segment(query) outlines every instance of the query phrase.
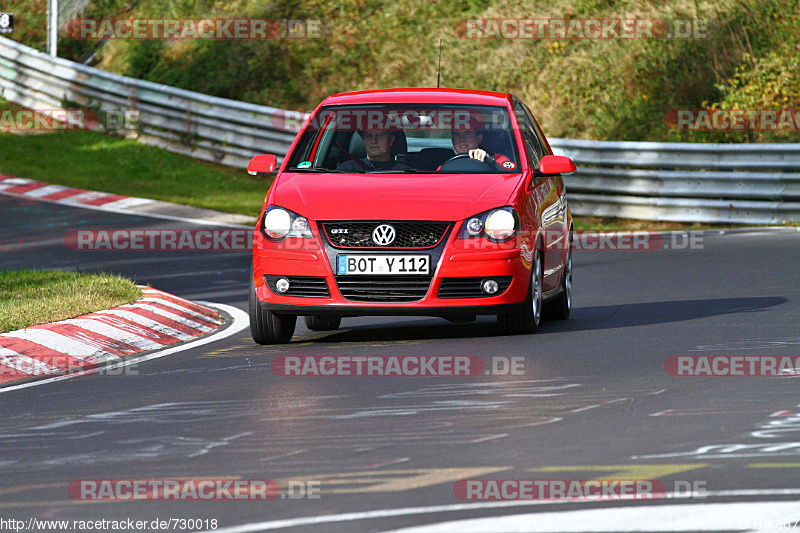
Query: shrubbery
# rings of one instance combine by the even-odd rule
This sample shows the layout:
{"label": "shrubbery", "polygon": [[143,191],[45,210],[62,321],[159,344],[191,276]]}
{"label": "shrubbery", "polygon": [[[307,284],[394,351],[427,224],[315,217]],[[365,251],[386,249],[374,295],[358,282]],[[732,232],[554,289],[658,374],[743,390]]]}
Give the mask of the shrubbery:
{"label": "shrubbery", "polygon": [[[422,0],[397,0],[390,3],[374,0],[282,0],[268,4],[255,0],[216,2],[209,0],[150,0],[138,3],[122,0],[96,0],[84,16],[196,18],[207,17],[258,17],[278,19],[322,19],[327,35],[318,40],[224,41],[111,41],[99,48],[100,66],[111,71],[214,95],[292,109],[310,109],[330,93],[384,87],[435,86],[439,39],[443,39],[442,86],[511,91],[530,104],[550,136],[622,140],[722,141],[796,141],[797,133],[753,132],[689,132],[668,130],[663,119],[669,110],[711,107],[750,109],[800,109],[800,81],[797,75],[800,52],[800,4],[795,0],[675,0],[647,4],[630,0],[538,0],[529,2],[460,0],[444,4]],[[459,38],[453,30],[459,19],[502,18],[616,18],[711,19],[708,39],[666,40],[584,40],[580,41],[474,40]],[[95,43],[76,42],[64,37],[59,46],[64,57],[83,58]],[[24,28],[15,37],[43,48],[44,35]],[[8,0],[21,12],[34,5],[43,10],[45,0]],[[44,21],[44,14],[19,16],[19,27]]]}

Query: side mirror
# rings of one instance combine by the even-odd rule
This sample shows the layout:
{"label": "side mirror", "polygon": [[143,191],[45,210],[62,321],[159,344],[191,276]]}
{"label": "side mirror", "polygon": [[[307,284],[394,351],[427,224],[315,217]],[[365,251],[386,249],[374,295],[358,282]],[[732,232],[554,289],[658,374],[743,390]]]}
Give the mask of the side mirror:
{"label": "side mirror", "polygon": [[247,167],[248,173],[252,175],[263,174],[271,174],[275,172],[277,167],[277,157],[273,154],[267,154],[263,155],[258,155],[252,158]]}
{"label": "side mirror", "polygon": [[576,166],[570,158],[563,156],[546,155],[540,160],[539,167],[535,172],[536,176],[544,176],[562,174],[570,174],[576,172]]}

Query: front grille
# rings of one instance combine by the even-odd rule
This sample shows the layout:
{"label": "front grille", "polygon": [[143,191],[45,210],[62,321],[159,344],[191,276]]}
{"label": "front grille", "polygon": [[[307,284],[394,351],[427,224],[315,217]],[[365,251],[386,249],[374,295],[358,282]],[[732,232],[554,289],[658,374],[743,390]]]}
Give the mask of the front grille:
{"label": "front grille", "polygon": [[[330,298],[330,290],[324,277],[290,276],[264,275],[264,278],[270,290],[275,294],[285,296],[311,297]],[[284,277],[290,282],[289,291],[283,293],[278,292],[276,286],[277,280]]]}
{"label": "front grille", "polygon": [[[391,222],[373,221],[371,222],[325,222],[321,224],[331,245],[338,248],[433,248],[442,240],[450,226],[449,222]],[[372,234],[375,228],[383,224],[391,225],[395,229],[396,235],[394,242],[385,246],[379,246],[372,240]]]}
{"label": "front grille", "polygon": [[[459,277],[443,278],[438,293],[438,297],[443,299],[450,298],[470,298],[496,296],[500,295],[506,291],[510,285],[512,280],[512,276],[499,276],[495,277]],[[498,284],[498,291],[491,295],[484,293],[481,289],[481,282],[486,279],[494,279]]]}
{"label": "front grille", "polygon": [[423,299],[427,293],[433,278],[426,276],[391,276],[387,275],[375,276],[359,276],[349,275],[335,277],[337,285],[343,297],[347,300],[361,302],[411,302]]}

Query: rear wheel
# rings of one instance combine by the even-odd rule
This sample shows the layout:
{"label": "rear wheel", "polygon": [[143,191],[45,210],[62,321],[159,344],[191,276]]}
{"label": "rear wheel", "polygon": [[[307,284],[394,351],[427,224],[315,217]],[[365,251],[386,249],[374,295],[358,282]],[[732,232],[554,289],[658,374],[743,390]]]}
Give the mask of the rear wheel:
{"label": "rear wheel", "polygon": [[545,306],[546,317],[559,320],[567,319],[570,316],[572,304],[572,249],[571,246],[567,253],[561,284],[561,293]]}
{"label": "rear wheel", "polygon": [[524,305],[520,310],[502,315],[498,315],[498,323],[503,333],[507,335],[511,335],[535,333],[538,329],[541,321],[542,303],[542,291],[543,269],[542,253],[537,250],[534,255],[531,278],[529,289]]}
{"label": "rear wheel", "polygon": [[325,331],[336,330],[340,327],[341,321],[341,317],[330,317],[317,315],[315,316],[305,316],[305,322],[306,326],[309,330],[316,331]]}
{"label": "rear wheel", "polygon": [[277,314],[269,311],[263,310],[259,304],[255,291],[252,270],[250,277],[249,304],[249,313],[251,336],[255,342],[262,345],[279,344],[284,344],[289,342],[293,336],[296,324],[297,316]]}

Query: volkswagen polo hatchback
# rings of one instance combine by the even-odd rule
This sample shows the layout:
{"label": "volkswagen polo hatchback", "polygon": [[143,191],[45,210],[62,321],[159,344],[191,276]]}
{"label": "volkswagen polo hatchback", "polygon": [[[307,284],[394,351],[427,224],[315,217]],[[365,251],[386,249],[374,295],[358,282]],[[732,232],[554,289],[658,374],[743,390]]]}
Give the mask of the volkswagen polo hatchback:
{"label": "volkswagen polo hatchback", "polygon": [[373,315],[417,315],[443,317],[455,321],[472,321],[479,315],[496,315],[501,332],[508,334],[535,333],[544,313],[555,318],[568,318],[572,303],[572,258],[570,240],[572,224],[562,175],[576,170],[569,158],[555,156],[529,108],[512,94],[448,89],[394,89],[333,95],[322,102],[306,120],[277,171],[276,155],[255,156],[247,168],[253,174],[276,174],[254,232],[252,274],[250,278],[249,309],[252,338],[259,344],[287,343],[292,337],[298,316],[304,316],[310,330],[338,329],[342,317]]}

